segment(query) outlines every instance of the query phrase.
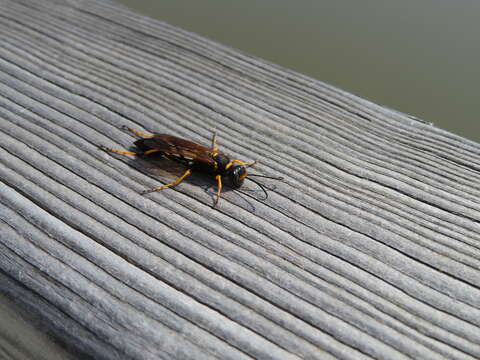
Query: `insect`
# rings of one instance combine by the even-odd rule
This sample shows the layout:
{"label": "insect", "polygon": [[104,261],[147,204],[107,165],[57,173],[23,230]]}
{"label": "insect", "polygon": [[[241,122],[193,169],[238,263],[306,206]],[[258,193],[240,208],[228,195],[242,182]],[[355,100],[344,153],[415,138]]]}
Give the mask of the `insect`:
{"label": "insect", "polygon": [[142,137],[133,143],[139,150],[138,152],[117,150],[101,145],[100,148],[105,151],[112,152],[124,155],[133,155],[147,157],[152,154],[161,155],[170,160],[185,165],[186,171],[173,182],[142,191],[141,194],[151,193],[175,186],[182,182],[187,176],[197,171],[207,173],[214,175],[217,183],[217,192],[213,207],[217,205],[221,195],[223,184],[223,179],[228,179],[232,187],[236,189],[240,188],[247,177],[261,188],[265,194],[265,199],[268,198],[268,194],[264,186],[251,178],[253,176],[261,177],[278,180],[283,180],[283,178],[277,177],[273,177],[247,173],[247,168],[256,164],[256,161],[250,163],[231,158],[218,150],[217,136],[215,131],[212,140],[212,144],[210,148],[175,136],[164,134],[146,134],[122,125],[122,128]]}

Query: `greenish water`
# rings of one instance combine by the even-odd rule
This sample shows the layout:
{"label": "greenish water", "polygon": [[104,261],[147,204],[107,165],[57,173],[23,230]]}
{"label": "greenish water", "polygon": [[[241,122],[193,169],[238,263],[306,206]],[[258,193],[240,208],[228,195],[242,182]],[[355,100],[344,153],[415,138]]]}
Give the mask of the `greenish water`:
{"label": "greenish water", "polygon": [[207,0],[120,0],[132,9],[205,36],[209,38],[308,75],[368,99],[433,123],[437,126],[474,140],[480,141],[480,123],[477,119],[479,98],[478,93],[480,54],[478,35],[480,31],[480,0],[407,0],[401,1],[367,0],[362,1],[350,0],[327,1],[309,0],[288,1],[284,0],[243,1]]}

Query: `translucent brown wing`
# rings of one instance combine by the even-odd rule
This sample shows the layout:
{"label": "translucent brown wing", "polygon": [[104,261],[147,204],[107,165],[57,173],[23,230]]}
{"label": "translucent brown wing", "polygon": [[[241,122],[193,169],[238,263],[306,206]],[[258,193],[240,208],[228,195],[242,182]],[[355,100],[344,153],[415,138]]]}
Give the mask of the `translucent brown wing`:
{"label": "translucent brown wing", "polygon": [[212,149],[190,141],[175,136],[164,134],[155,134],[153,137],[136,140],[135,145],[143,151],[149,151],[147,150],[155,149],[162,153],[169,158],[178,158],[178,160],[201,162],[205,164],[213,164],[214,161],[211,155]]}

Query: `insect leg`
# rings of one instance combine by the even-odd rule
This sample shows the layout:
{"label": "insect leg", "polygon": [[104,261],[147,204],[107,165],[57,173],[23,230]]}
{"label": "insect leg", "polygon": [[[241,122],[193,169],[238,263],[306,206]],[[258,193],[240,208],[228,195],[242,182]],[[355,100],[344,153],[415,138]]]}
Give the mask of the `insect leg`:
{"label": "insect leg", "polygon": [[250,167],[255,165],[256,163],[256,161],[255,161],[251,163],[246,162],[239,160],[232,160],[226,165],[225,169],[229,170],[228,169],[235,164],[244,165],[242,166]]}
{"label": "insect leg", "polygon": [[157,149],[151,149],[144,152],[134,152],[119,150],[107,147],[103,145],[100,145],[99,148],[105,151],[111,152],[123,155],[135,155],[139,156],[148,155],[152,153],[159,152],[161,151]]}
{"label": "insect leg", "polygon": [[217,153],[218,151],[217,136],[217,132],[216,129],[212,138],[212,147],[213,153]]}
{"label": "insect leg", "polygon": [[149,138],[153,137],[153,135],[140,132],[140,131],[130,128],[124,125],[121,128],[125,130],[127,130],[137,135],[142,137]]}
{"label": "insect leg", "polygon": [[100,149],[104,150],[105,151],[117,153],[123,155],[142,155],[140,154],[135,152],[125,151],[115,149],[107,147],[103,145],[99,145]]}
{"label": "insect leg", "polygon": [[148,150],[142,153],[141,155],[148,155],[152,153],[161,152],[159,149],[152,149]]}
{"label": "insect leg", "polygon": [[191,174],[192,171],[189,168],[185,173],[174,181],[174,182],[149,189],[142,191],[141,194],[144,194],[158,191],[166,188],[175,186],[179,184],[180,182],[184,180],[184,178]]}
{"label": "insect leg", "polygon": [[214,202],[213,206],[214,208],[217,204],[220,198],[221,193],[222,189],[222,184],[221,175],[216,175],[216,178],[218,186],[217,192],[217,196]]}

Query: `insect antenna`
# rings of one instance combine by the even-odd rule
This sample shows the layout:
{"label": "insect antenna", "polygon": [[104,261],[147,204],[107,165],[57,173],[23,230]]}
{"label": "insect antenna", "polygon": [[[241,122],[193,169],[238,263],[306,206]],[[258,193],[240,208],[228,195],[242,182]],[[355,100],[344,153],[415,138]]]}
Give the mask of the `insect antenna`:
{"label": "insect antenna", "polygon": [[248,174],[248,176],[247,178],[251,181],[257,184],[263,191],[265,195],[265,199],[264,200],[268,199],[268,194],[265,186],[251,178],[253,176],[260,177],[277,180],[283,180],[283,177],[275,177],[267,176],[256,174]]}
{"label": "insect antenna", "polygon": [[277,180],[284,180],[284,178],[282,177],[276,177],[261,175],[257,174],[253,174],[249,173],[248,176],[249,177],[255,176],[256,177],[260,177],[272,179]]}

